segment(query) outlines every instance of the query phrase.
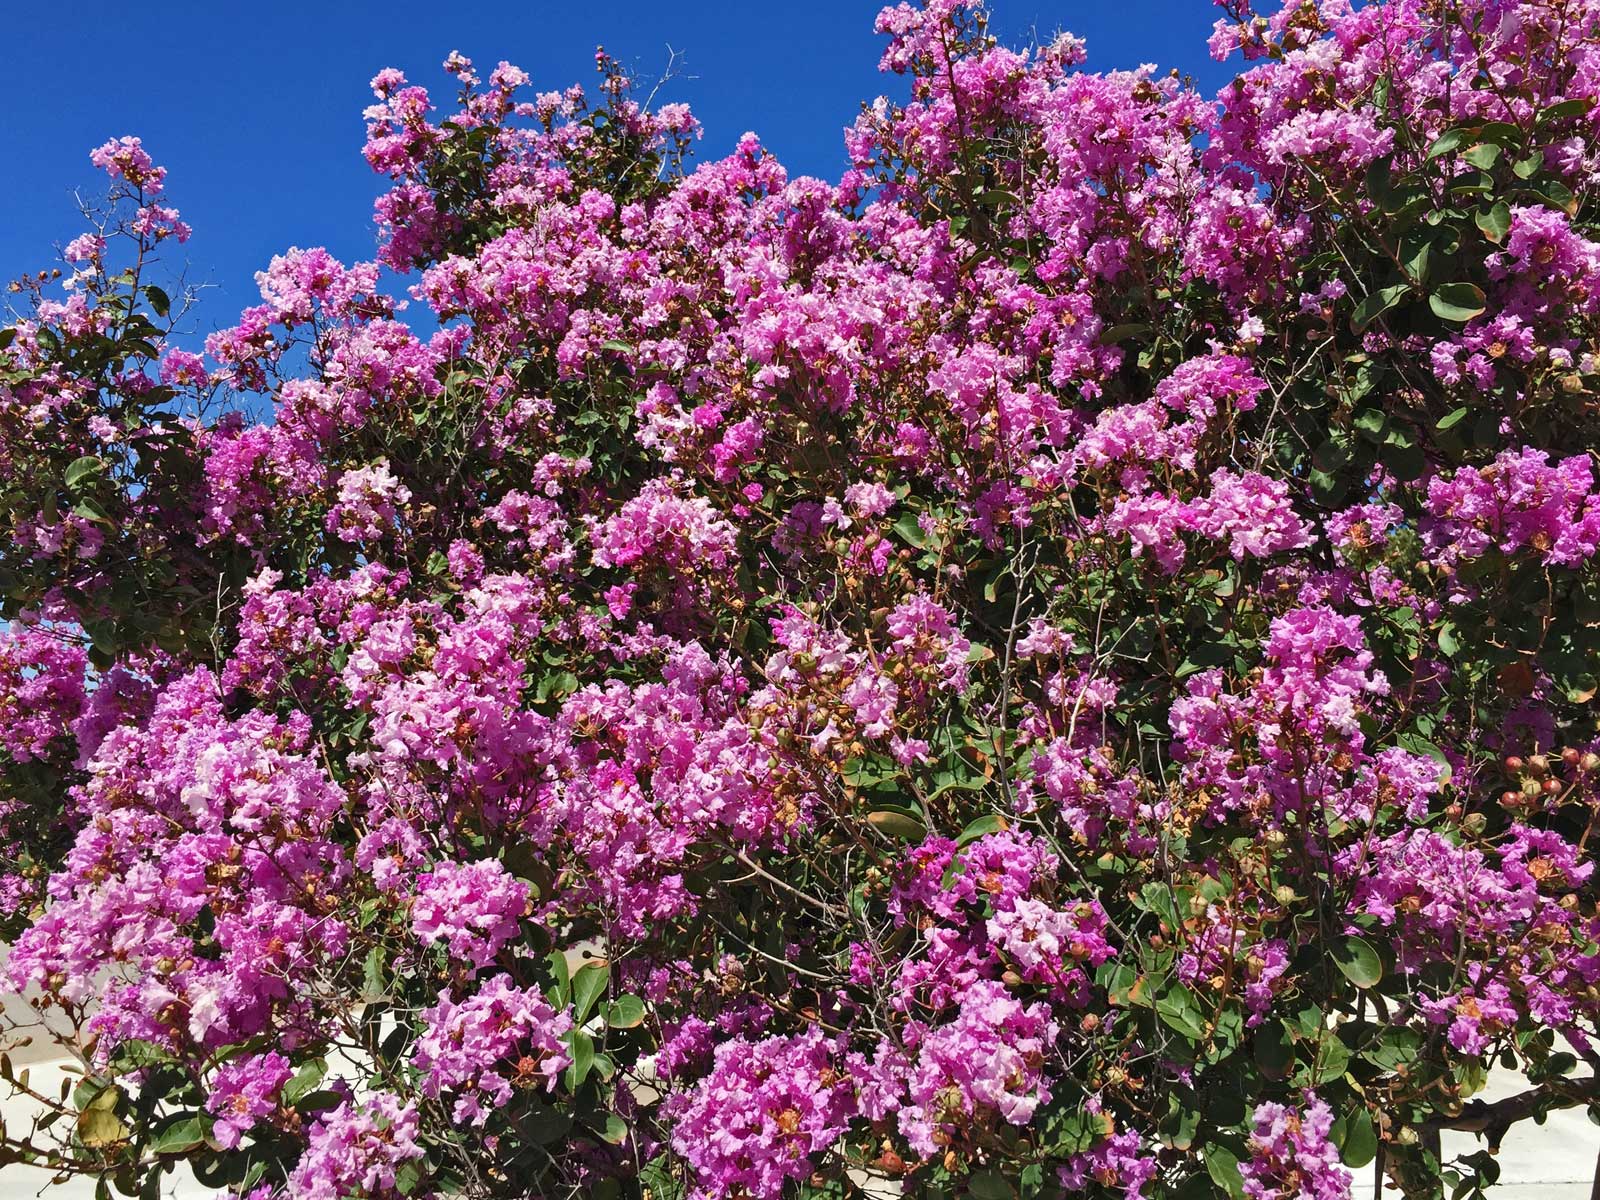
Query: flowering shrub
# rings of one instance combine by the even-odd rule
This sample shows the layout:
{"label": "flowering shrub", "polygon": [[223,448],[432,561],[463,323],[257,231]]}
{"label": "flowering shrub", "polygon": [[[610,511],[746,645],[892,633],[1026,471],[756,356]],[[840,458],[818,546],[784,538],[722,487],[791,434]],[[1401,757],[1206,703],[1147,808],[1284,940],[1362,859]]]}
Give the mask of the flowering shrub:
{"label": "flowering shrub", "polygon": [[[6,969],[86,1066],[68,1095],[43,1095],[0,1059],[41,1119],[0,1131],[0,1157],[148,1196],[179,1166],[232,1197],[856,1197],[1340,1198],[1370,1163],[1408,1196],[1475,1195],[1497,1179],[1492,1149],[1512,1123],[1600,1099],[1600,926],[1591,842],[1600,819],[1600,208],[1600,4],[1595,0],[1298,0],[1264,16],[1230,0],[1211,47],[1243,70],[1214,100],[1151,70],[1090,74],[1075,38],[1014,52],[989,38],[979,5],[930,0],[879,14],[899,94],[861,111],[838,182],[790,177],[755,137],[691,170],[695,122],[680,105],[648,111],[602,53],[598,89],[533,94],[522,71],[451,58],[452,105],[387,69],[374,78],[365,157],[388,182],[374,263],[291,249],[259,276],[262,302],[195,348],[173,337],[191,299],[160,284],[187,227],[165,201],[165,172],[131,136],[93,151],[111,194],[59,271],[17,283],[28,312],[0,334],[0,820]],[[422,334],[379,283],[382,267],[429,313]],[[1475,1097],[1498,1062],[1526,1084],[1495,1104]],[[1481,1133],[1483,1149],[1445,1160],[1444,1128]]]}

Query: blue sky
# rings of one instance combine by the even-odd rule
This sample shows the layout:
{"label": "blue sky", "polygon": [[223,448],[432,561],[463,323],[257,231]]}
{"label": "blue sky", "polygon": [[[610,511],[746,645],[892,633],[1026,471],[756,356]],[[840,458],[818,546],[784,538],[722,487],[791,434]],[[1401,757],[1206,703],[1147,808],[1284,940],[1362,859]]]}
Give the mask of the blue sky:
{"label": "blue sky", "polygon": [[[177,0],[154,9],[122,0],[56,0],[10,6],[0,55],[10,112],[0,126],[0,156],[12,181],[0,228],[0,279],[54,265],[53,249],[79,232],[73,189],[92,195],[103,186],[86,153],[109,136],[135,133],[169,170],[168,197],[196,231],[186,248],[190,280],[208,285],[193,334],[230,324],[240,308],[256,301],[253,274],[285,247],[323,245],[347,261],[372,257],[371,202],[382,186],[360,157],[368,80],[382,66],[395,65],[443,98],[454,92],[438,65],[456,48],[487,69],[503,58],[528,70],[538,91],[594,81],[593,50],[597,43],[644,76],[659,75],[673,46],[683,68],[662,99],[689,102],[706,129],[697,159],[721,158],[745,129],[755,130],[793,173],[836,178],[843,165],[841,134],[864,100],[895,89],[896,80],[875,70],[883,40],[871,31],[878,5],[868,0],[802,0],[789,3],[481,0],[255,4]],[[1130,67],[1146,61],[1192,73],[1210,92],[1228,75],[1206,55],[1205,39],[1218,12],[1205,0],[1123,0],[1112,4],[993,0],[993,30],[1007,43],[1020,44],[1066,29],[1088,40],[1090,69]]]}

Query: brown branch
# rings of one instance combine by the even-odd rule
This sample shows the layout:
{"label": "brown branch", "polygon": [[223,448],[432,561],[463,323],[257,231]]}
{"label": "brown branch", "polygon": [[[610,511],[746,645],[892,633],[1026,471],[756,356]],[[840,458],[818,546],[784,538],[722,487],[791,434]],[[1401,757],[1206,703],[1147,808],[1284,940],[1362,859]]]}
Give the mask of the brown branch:
{"label": "brown branch", "polygon": [[1512,1125],[1546,1111],[1580,1106],[1600,1100],[1600,1074],[1589,1079],[1574,1081],[1562,1080],[1528,1090],[1492,1103],[1476,1100],[1468,1102],[1456,1116],[1430,1119],[1422,1127],[1427,1130],[1448,1130],[1486,1134],[1491,1149],[1498,1148],[1500,1141]]}

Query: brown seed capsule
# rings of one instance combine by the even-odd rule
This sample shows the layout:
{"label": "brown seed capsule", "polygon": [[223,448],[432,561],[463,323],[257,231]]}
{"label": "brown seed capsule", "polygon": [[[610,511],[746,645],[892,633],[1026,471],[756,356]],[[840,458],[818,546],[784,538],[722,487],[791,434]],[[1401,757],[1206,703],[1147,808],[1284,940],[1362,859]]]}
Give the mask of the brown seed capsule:
{"label": "brown seed capsule", "polygon": [[1504,765],[1506,770],[1513,774],[1520,773],[1525,763],[1521,757],[1514,755],[1509,755],[1504,760]]}
{"label": "brown seed capsule", "polygon": [[1568,747],[1563,750],[1562,755],[1563,762],[1569,766],[1577,766],[1581,758],[1580,752],[1574,747]]}
{"label": "brown seed capsule", "polygon": [[898,1176],[904,1173],[906,1169],[906,1162],[893,1149],[885,1149],[874,1165],[887,1174],[893,1176]]}

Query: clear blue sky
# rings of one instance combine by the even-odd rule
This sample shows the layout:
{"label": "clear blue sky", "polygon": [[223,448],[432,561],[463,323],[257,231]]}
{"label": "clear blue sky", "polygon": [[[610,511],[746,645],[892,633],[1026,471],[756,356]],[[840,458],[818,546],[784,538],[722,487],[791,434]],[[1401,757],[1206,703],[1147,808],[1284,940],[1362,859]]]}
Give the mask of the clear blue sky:
{"label": "clear blue sky", "polygon": [[[871,31],[878,3],[812,0],[763,5],[760,0],[389,0],[328,0],[266,4],[227,0],[179,0],[153,8],[123,0],[51,0],[8,5],[1,53],[8,112],[0,127],[0,157],[11,180],[0,228],[0,280],[54,264],[53,249],[79,232],[72,191],[96,192],[104,184],[86,160],[89,149],[113,135],[137,134],[169,171],[168,196],[196,231],[186,250],[191,281],[210,284],[193,333],[229,325],[240,308],[256,301],[253,274],[288,245],[324,245],[346,261],[372,257],[371,202],[382,186],[360,157],[368,80],[382,66],[395,65],[443,99],[454,93],[438,64],[456,48],[486,71],[503,58],[528,70],[538,91],[593,82],[596,43],[646,77],[661,73],[671,44],[682,56],[683,72],[663,97],[689,103],[706,128],[696,159],[721,158],[745,129],[755,130],[794,173],[836,178],[843,166],[841,133],[864,99],[896,91],[897,80],[875,70],[883,40]],[[1206,54],[1205,39],[1218,12],[1205,0],[1131,0],[1065,3],[1060,0],[993,0],[993,31],[1013,45],[1066,29],[1088,40],[1089,69],[1128,68],[1147,61],[1191,73],[1211,92],[1228,77]]]}

